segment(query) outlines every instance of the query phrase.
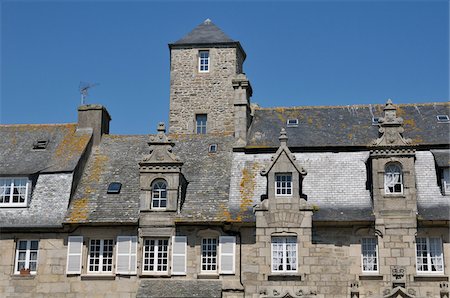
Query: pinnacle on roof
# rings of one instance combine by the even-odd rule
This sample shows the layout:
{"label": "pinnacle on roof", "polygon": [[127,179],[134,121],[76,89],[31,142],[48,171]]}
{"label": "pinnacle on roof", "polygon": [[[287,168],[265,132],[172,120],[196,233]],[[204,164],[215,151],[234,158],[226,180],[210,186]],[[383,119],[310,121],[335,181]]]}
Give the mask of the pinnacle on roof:
{"label": "pinnacle on roof", "polygon": [[179,40],[174,43],[174,45],[191,44],[199,44],[230,43],[237,43],[230,38],[219,28],[209,19],[207,19],[195,28],[189,33]]}

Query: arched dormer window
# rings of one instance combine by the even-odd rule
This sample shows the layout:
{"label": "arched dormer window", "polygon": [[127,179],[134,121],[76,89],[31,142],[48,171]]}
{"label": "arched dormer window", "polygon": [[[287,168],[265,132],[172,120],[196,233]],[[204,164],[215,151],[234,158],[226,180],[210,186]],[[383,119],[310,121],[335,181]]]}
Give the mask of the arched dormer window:
{"label": "arched dormer window", "polygon": [[167,205],[167,184],[165,180],[160,179],[153,181],[152,188],[152,204],[151,202],[152,209],[165,209]]}
{"label": "arched dormer window", "polygon": [[400,165],[396,163],[390,163],[385,166],[384,182],[385,192],[387,194],[402,194],[403,192],[403,176],[402,169]]}

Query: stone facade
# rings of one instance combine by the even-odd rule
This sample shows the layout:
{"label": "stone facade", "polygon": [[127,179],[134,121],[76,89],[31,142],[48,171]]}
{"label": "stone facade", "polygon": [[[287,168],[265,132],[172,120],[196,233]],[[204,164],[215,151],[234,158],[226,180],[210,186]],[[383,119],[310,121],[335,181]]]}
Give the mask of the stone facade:
{"label": "stone facade", "polygon": [[[156,134],[139,136],[108,135],[110,116],[104,107],[97,105],[79,107],[79,124],[55,126],[50,129],[39,126],[13,128],[0,125],[0,135],[14,143],[16,152],[11,152],[9,143],[0,143],[0,179],[26,177],[31,181],[27,206],[5,206],[6,190],[0,197],[0,297],[193,297],[330,298],[449,297],[450,231],[449,227],[450,197],[440,181],[449,165],[440,156],[438,165],[433,149],[448,154],[448,135],[428,123],[435,119],[435,113],[448,113],[448,104],[413,106],[419,112],[416,118],[404,111],[410,106],[396,106],[390,100],[381,107],[331,107],[251,110],[252,86],[242,70],[245,53],[238,42],[232,40],[208,20],[171,46],[170,134],[166,133],[164,123],[159,124]],[[209,72],[199,72],[199,50],[209,50]],[[207,133],[196,134],[196,114],[207,114]],[[32,151],[33,141],[48,138],[50,146],[44,150]],[[18,270],[22,263],[28,264],[37,259],[37,271]],[[377,125],[372,124],[374,112],[381,113]],[[38,248],[31,248],[31,241],[38,242]],[[360,116],[370,110],[370,119]]]}

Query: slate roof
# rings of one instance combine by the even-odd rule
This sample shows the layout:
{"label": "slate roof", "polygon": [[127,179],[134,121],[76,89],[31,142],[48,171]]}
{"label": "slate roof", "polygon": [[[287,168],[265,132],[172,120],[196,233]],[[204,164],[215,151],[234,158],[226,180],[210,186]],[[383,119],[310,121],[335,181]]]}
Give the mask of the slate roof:
{"label": "slate roof", "polygon": [[[94,151],[86,167],[78,188],[70,204],[66,219],[67,223],[137,223],[139,214],[139,198],[140,194],[139,175],[139,163],[145,155],[149,153],[149,147],[147,143],[151,139],[149,135],[124,136],[120,135],[104,135],[100,144]],[[188,182],[187,194],[179,220],[188,221],[221,221],[226,218],[229,187],[229,176],[231,165],[231,147],[234,140],[234,136],[219,134],[221,135],[172,135],[175,145],[172,152],[185,162],[181,170]],[[107,194],[107,188],[110,182],[122,182],[122,188],[120,194]],[[208,153],[209,144],[219,144],[217,153]]]}
{"label": "slate roof", "polygon": [[[372,141],[378,137],[378,125],[372,125],[372,117],[382,117],[384,105],[355,105],[353,106],[311,107],[277,108],[255,108],[254,113],[254,118],[248,133],[248,148],[277,148],[279,144],[279,131],[285,126],[289,139],[289,147],[331,147],[364,146],[370,145]],[[404,137],[412,139],[413,144],[429,145],[450,144],[449,123],[438,123],[436,115],[450,114],[448,102],[438,102],[436,103],[410,104],[397,104],[397,116],[404,118]],[[286,127],[287,119],[299,119],[298,127]]]}
{"label": "slate roof", "polygon": [[195,297],[199,297],[204,298],[208,297],[212,298],[217,297],[222,297],[222,282],[218,280],[184,280],[162,279],[141,279],[136,298],[155,297],[180,297],[180,298],[184,297],[188,298]]}
{"label": "slate roof", "polygon": [[[77,130],[77,124],[49,124],[41,125],[33,124],[27,125],[0,125],[0,166],[0,175],[27,175],[37,173],[70,172],[74,170],[92,135],[92,130]],[[49,140],[46,150],[33,150],[33,144],[39,140]]]}
{"label": "slate roof", "polygon": [[238,43],[229,37],[224,33],[224,32],[208,19],[202,23],[195,28],[185,36],[169,46],[176,45],[183,45],[206,44],[215,44]]}

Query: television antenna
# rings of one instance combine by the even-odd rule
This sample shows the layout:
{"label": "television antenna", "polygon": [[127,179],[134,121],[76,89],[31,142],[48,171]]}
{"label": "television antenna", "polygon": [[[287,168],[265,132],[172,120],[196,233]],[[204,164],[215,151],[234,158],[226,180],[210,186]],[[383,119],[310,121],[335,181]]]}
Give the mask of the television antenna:
{"label": "television antenna", "polygon": [[92,83],[84,82],[80,82],[79,87],[79,91],[81,95],[81,105],[83,105],[85,104],[85,100],[88,94],[88,90],[91,88],[99,85],[99,83]]}

